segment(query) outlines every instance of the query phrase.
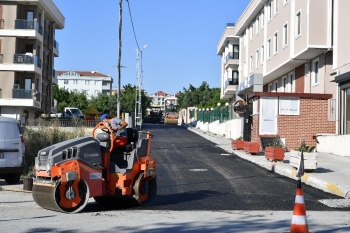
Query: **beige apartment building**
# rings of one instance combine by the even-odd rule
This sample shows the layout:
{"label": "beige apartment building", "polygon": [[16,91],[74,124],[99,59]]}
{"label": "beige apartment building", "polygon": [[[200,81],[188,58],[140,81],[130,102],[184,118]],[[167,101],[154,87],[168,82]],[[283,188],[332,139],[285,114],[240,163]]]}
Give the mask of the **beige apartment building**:
{"label": "beige apartment building", "polygon": [[57,84],[57,73],[54,67],[54,58],[59,56],[59,50],[58,43],[55,39],[55,29],[64,29],[65,18],[52,0],[8,0],[4,1],[0,1],[0,115],[5,116],[12,117],[18,120],[22,117],[29,119],[33,119],[44,113],[56,113],[56,109],[52,97],[52,86]]}
{"label": "beige apartment building", "polygon": [[221,98],[230,100],[231,104],[241,98],[248,104],[247,113],[243,118],[244,137],[248,140],[261,142],[263,148],[263,137],[281,137],[287,148],[292,149],[297,148],[300,144],[300,140],[305,139],[307,145],[316,146],[318,134],[350,134],[350,101],[350,71],[350,60],[347,55],[350,47],[349,43],[350,31],[350,1],[346,0],[252,0],[242,14],[236,23],[227,25],[217,47],[217,54],[221,56]]}

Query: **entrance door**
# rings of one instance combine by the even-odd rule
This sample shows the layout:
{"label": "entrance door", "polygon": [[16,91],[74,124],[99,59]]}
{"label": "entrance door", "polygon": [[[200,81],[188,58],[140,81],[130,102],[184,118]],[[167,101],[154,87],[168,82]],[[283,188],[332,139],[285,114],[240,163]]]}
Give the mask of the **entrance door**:
{"label": "entrance door", "polygon": [[277,129],[278,103],[278,98],[276,97],[261,97],[260,100],[260,105],[259,126],[259,131],[260,135],[277,135],[278,131]]}

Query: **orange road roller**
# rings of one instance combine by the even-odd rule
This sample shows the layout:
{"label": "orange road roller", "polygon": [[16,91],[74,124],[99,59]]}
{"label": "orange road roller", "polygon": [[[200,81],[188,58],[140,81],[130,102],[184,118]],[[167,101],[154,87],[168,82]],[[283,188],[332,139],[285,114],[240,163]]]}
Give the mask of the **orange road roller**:
{"label": "orange road roller", "polygon": [[97,203],[104,205],[116,204],[123,201],[125,197],[132,198],[136,200],[140,205],[147,206],[151,205],[157,193],[156,172],[156,161],[150,156],[151,140],[153,135],[149,132],[142,132],[131,128],[127,128],[128,139],[123,138],[115,135],[114,131],[107,125],[101,122],[96,125],[92,132],[92,136],[88,136],[80,137],[58,143],[40,150],[35,160],[32,194],[35,202],[43,208],[68,213],[75,213],[81,211],[87,204],[90,197],[93,197]]}

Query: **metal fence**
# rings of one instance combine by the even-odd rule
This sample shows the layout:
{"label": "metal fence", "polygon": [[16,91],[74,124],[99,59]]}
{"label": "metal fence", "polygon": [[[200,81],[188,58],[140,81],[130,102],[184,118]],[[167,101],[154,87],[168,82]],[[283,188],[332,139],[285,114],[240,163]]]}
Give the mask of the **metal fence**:
{"label": "metal fence", "polygon": [[60,127],[83,127],[94,128],[99,122],[99,120],[85,120],[76,118],[70,119],[49,118],[39,118],[41,119],[30,120],[28,119],[25,123],[25,125],[30,126],[52,126],[54,125]]}
{"label": "metal fence", "polygon": [[232,106],[225,106],[221,107],[219,106],[215,108],[197,109],[195,111],[191,111],[190,114],[191,118],[195,118],[197,121],[201,121],[205,123],[207,122],[210,123],[215,121],[224,122],[228,120],[235,119],[236,117],[234,113],[232,111]]}

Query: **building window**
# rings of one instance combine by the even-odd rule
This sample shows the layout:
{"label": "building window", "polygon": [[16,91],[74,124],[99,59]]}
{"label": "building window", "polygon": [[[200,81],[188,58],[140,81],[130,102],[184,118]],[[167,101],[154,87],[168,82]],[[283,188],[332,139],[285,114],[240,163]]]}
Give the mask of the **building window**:
{"label": "building window", "polygon": [[253,38],[253,24],[251,24],[250,29],[250,40],[254,39]]}
{"label": "building window", "polygon": [[95,96],[98,96],[99,92],[98,90],[95,90]]}
{"label": "building window", "polygon": [[272,83],[269,83],[268,86],[268,92],[272,92],[273,91],[272,88]]}
{"label": "building window", "polygon": [[260,67],[259,66],[259,58],[260,60],[259,54],[259,50],[260,49],[256,50],[256,60],[255,58],[256,62],[256,68]]}
{"label": "building window", "polygon": [[264,11],[263,9],[260,15],[260,17],[261,19],[260,18],[261,24],[261,29],[265,28],[264,27]]}
{"label": "building window", "polygon": [[89,96],[89,90],[85,90],[86,97],[87,96]]}
{"label": "building window", "polygon": [[287,46],[288,42],[288,24],[286,23],[283,27],[283,45],[284,47]]}
{"label": "building window", "polygon": [[244,62],[243,71],[244,73],[243,74],[245,78],[247,75],[247,63],[245,60]]}
{"label": "building window", "polygon": [[238,85],[238,78],[239,72],[235,70],[233,71],[232,72],[232,77],[233,85]]}
{"label": "building window", "polygon": [[261,64],[265,63],[264,62],[264,45],[262,45],[261,48]]}
{"label": "building window", "polygon": [[[64,80],[64,84],[69,84],[69,80]],[[65,75],[65,74],[64,73],[64,75]]]}
{"label": "building window", "polygon": [[319,83],[319,60],[317,59],[313,61],[312,64],[312,81],[313,85],[315,85]]}
{"label": "building window", "polygon": [[274,13],[277,14],[279,9],[278,7],[279,1],[278,0],[274,0],[275,4],[274,5],[274,11],[275,9]]}
{"label": "building window", "polygon": [[260,28],[259,15],[256,19],[256,24],[255,22],[256,28],[256,34],[258,34],[260,30],[259,26]]}
{"label": "building window", "polygon": [[296,25],[295,23],[296,29],[295,31],[296,37],[300,36],[301,32],[301,12],[298,12],[296,15],[296,21],[295,19]]}
{"label": "building window", "polygon": [[233,59],[239,59],[239,45],[233,45]]}
{"label": "building window", "polygon": [[271,39],[268,39],[267,44],[267,58],[269,59],[271,56]]}
{"label": "building window", "polygon": [[285,77],[287,76],[283,77],[282,82],[283,88],[283,92],[286,92],[287,84],[287,77]]}
{"label": "building window", "polygon": [[274,84],[274,92],[277,92],[278,88],[278,81],[275,81]]}
{"label": "building window", "polygon": [[73,80],[73,84],[78,84],[78,80]]}
{"label": "building window", "polygon": [[85,85],[89,85],[89,80],[85,80]]}
{"label": "building window", "polygon": [[99,81],[95,81],[95,85],[99,85]]}
{"label": "building window", "polygon": [[252,72],[253,68],[253,55],[251,55],[250,58],[250,72]]}
{"label": "building window", "polygon": [[247,42],[247,28],[244,33],[244,48],[246,46]]}
{"label": "building window", "polygon": [[272,5],[271,1],[269,1],[267,7],[268,12],[267,13],[267,20],[270,21],[272,17]]}
{"label": "building window", "polygon": [[277,31],[274,35],[274,53],[275,55],[278,51],[278,35]]}
{"label": "building window", "polygon": [[308,64],[307,62],[305,65],[305,72],[304,76],[308,76],[309,71]]}
{"label": "building window", "polygon": [[293,73],[289,73],[288,76],[288,85],[287,83],[288,87],[288,92],[294,92],[294,77]]}

